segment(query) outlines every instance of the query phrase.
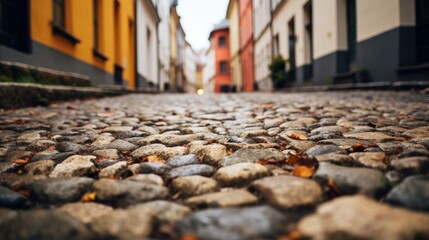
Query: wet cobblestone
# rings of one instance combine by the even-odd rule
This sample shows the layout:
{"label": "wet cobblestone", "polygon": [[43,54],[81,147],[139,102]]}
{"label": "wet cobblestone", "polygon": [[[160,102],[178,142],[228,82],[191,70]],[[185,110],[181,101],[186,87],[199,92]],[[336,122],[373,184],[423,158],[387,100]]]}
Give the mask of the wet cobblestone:
{"label": "wet cobblestone", "polygon": [[285,94],[264,93],[196,96],[192,95],[133,95],[85,101],[73,101],[42,107],[0,111],[0,239],[6,239],[111,239],[179,239],[187,235],[191,239],[317,239],[429,239],[429,179],[429,96],[415,92],[355,91]]}

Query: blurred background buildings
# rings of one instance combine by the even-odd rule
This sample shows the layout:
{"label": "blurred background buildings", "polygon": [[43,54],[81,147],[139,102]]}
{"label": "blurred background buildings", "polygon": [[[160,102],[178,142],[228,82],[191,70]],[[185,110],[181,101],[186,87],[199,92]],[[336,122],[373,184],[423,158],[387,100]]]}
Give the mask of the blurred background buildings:
{"label": "blurred background buildings", "polygon": [[[0,81],[32,81],[27,78],[43,78],[48,73],[74,80],[71,85],[85,81],[89,84],[113,88],[141,89],[170,92],[195,92],[202,87],[207,92],[269,91],[274,88],[311,86],[337,84],[415,81],[429,80],[429,0],[322,0],[230,0],[225,15],[225,19],[214,26],[209,36],[210,48],[195,51],[186,38],[177,9],[179,0],[0,0]],[[274,84],[268,67],[277,55],[284,59],[284,79]]]}

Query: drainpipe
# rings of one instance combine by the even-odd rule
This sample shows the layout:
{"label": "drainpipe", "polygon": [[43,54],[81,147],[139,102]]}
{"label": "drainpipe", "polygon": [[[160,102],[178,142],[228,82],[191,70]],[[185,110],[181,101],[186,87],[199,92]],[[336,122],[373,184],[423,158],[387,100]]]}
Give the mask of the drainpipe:
{"label": "drainpipe", "polygon": [[269,0],[270,10],[270,21],[269,21],[271,36],[271,58],[275,57],[274,56],[274,39],[273,22],[273,12],[274,12],[272,4],[272,0]]}
{"label": "drainpipe", "polygon": [[134,25],[134,46],[135,52],[134,50],[135,58],[135,87],[137,91],[140,87],[139,79],[138,74],[138,48],[137,39],[138,41],[137,32],[138,26],[137,7],[137,0],[134,0],[134,20],[135,18]]}
{"label": "drainpipe", "polygon": [[[157,76],[158,74],[157,79],[158,82],[157,87],[157,91],[160,92],[161,88],[160,84],[161,84],[160,74],[161,70],[160,65],[161,61],[160,60],[160,47],[159,34],[159,30],[160,18],[159,18],[156,25],[156,30],[157,46]],[[158,13],[158,6],[157,4],[156,9],[157,15]]]}
{"label": "drainpipe", "polygon": [[242,56],[241,57],[242,51],[242,44],[241,39],[242,41],[241,30],[241,18],[240,1],[236,0],[236,1],[238,8],[238,15],[239,31],[238,29],[239,35],[238,33],[239,37],[238,36],[239,45],[238,58],[240,69],[239,69],[241,73],[240,74],[241,76],[240,89],[237,89],[238,92],[242,92],[244,83],[244,78],[242,62],[241,60]]}

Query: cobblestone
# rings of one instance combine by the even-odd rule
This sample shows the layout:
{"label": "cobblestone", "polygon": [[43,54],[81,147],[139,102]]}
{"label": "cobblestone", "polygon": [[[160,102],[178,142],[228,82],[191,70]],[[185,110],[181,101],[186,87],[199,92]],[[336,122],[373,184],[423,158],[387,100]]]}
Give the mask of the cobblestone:
{"label": "cobblestone", "polygon": [[[203,239],[296,239],[296,235],[311,239],[355,238],[364,239],[402,239],[427,238],[428,205],[429,143],[429,96],[414,92],[400,92],[354,91],[286,94],[264,93],[197,96],[193,95],[131,95],[104,99],[58,103],[45,107],[0,111],[0,231],[15,239],[29,238],[94,239],[110,238],[115,239],[157,238],[178,239],[188,234]],[[394,228],[383,219],[394,220]],[[48,227],[54,224],[58,229]]]}

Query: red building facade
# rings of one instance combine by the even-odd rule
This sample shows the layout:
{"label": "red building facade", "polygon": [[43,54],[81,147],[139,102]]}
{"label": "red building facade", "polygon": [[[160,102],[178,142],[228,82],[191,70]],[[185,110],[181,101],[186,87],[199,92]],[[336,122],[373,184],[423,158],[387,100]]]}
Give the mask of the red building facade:
{"label": "red building facade", "polygon": [[215,54],[215,68],[214,87],[214,91],[218,93],[221,92],[225,92],[229,91],[230,86],[231,82],[230,65],[230,59],[229,36],[229,32],[228,23],[225,19],[222,22],[216,25],[211,33],[209,38],[211,45],[214,50]]}
{"label": "red building facade", "polygon": [[243,91],[254,91],[254,72],[253,49],[253,29],[252,0],[239,0],[239,10],[240,32],[240,50],[241,48],[240,58],[242,70],[243,86]]}

